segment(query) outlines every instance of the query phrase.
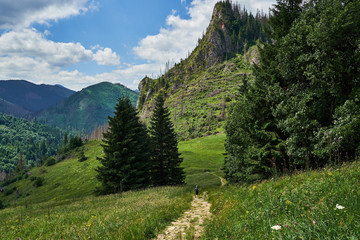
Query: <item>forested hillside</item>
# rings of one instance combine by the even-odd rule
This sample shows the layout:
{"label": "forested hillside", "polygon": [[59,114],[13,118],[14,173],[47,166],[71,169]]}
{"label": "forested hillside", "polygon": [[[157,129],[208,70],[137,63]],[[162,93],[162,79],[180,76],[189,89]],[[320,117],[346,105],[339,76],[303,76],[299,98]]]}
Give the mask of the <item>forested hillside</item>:
{"label": "forested hillside", "polygon": [[63,131],[57,128],[47,126],[35,121],[31,121],[6,115],[0,113],[0,172],[10,172],[14,170],[21,155],[26,165],[24,166],[33,166],[42,162],[44,156],[54,155],[61,145],[63,137]]}
{"label": "forested hillside", "polygon": [[166,93],[166,103],[171,111],[176,131],[181,138],[186,139],[214,133],[220,131],[223,126],[222,122],[225,118],[227,106],[234,96],[234,92],[241,83],[245,75],[250,73],[250,63],[257,62],[257,51],[254,46],[259,39],[265,42],[270,40],[266,33],[268,17],[264,14],[259,12],[254,16],[240,6],[227,1],[216,3],[213,13],[212,18],[205,34],[189,57],[181,61],[159,78],[153,79],[146,77],[139,83],[140,94],[138,104],[138,108],[142,118],[147,120],[150,116],[154,105],[154,100],[160,90]]}
{"label": "forested hillside", "polygon": [[335,0],[309,1],[294,0],[290,1],[279,1],[273,10],[270,22],[274,42],[263,45],[260,50],[260,62],[254,69],[254,80],[242,88],[236,101],[232,107],[226,125],[227,140],[226,145],[227,155],[225,169],[228,179],[234,181],[254,181],[301,169],[311,169],[354,159],[358,156],[360,147],[360,16],[360,2]]}
{"label": "forested hillside", "polygon": [[107,82],[96,84],[83,89],[80,91],[75,93],[64,101],[53,107],[37,114],[34,116],[40,121],[47,124],[60,127],[64,129],[69,129],[75,131],[81,131],[82,133],[89,134],[96,126],[103,125],[108,121],[108,116],[113,116],[114,108],[119,97],[128,96],[134,106],[135,106],[138,98],[138,94],[120,84],[114,84]]}

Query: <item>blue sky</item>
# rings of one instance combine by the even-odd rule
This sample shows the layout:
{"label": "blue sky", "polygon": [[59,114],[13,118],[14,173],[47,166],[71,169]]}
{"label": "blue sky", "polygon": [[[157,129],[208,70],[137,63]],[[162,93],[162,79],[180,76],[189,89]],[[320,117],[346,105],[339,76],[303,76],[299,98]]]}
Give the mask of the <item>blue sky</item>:
{"label": "blue sky", "polygon": [[[196,46],[197,40],[205,30],[210,21],[213,7],[217,1],[213,0],[67,0],[24,0],[8,1],[0,1],[0,79],[24,79],[37,84],[59,84],[74,90],[80,90],[85,87],[104,81],[122,84],[132,89],[136,89],[140,80],[146,75],[155,77],[164,69],[166,61],[177,62]],[[263,9],[266,13],[276,0],[252,0],[236,1],[254,13],[258,9]]]}

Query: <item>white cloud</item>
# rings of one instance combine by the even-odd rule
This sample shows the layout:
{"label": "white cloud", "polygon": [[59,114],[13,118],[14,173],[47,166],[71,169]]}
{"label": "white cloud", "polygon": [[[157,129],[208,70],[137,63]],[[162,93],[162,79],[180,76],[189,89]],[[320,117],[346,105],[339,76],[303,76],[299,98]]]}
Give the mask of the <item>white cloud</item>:
{"label": "white cloud", "polygon": [[89,2],[89,0],[17,0],[6,0],[4,1],[0,1],[0,28],[7,29],[20,29],[25,27],[29,27],[32,23],[47,24],[52,20],[55,21],[72,16],[78,15],[86,12],[90,10],[96,10],[97,7],[94,1]]}
{"label": "white cloud", "polygon": [[[61,68],[83,62],[94,60],[100,65],[119,65],[120,63],[119,56],[109,48],[99,49],[94,54],[92,50],[87,49],[79,43],[65,43],[52,41],[45,38],[49,31],[44,34],[40,33],[34,29],[22,29],[24,30],[7,32],[0,36],[0,56],[15,56],[19,58],[23,57],[26,58],[32,58],[36,61],[41,62],[45,62],[54,68]],[[0,61],[4,61],[1,57]]]}
{"label": "white cloud", "polygon": [[[176,62],[187,56],[187,53],[195,48],[197,41],[205,31],[211,19],[213,8],[218,0],[193,0],[190,7],[188,9],[189,19],[183,19],[173,11],[166,19],[167,28],[161,28],[159,33],[156,35],[148,35],[138,43],[138,46],[134,47],[134,51],[137,56],[149,62],[155,61],[153,62],[163,63],[174,60]],[[246,0],[244,1],[232,1],[235,2],[239,2],[243,6],[250,10],[255,14],[257,9],[263,9],[266,14],[268,9],[276,0],[271,1],[265,0]],[[180,1],[183,3],[186,1],[182,0]]]}
{"label": "white cloud", "polygon": [[105,48],[103,49],[99,49],[94,56],[94,60],[100,65],[109,65],[107,66],[114,65],[119,65],[120,63],[120,57],[114,52],[109,48]]}
{"label": "white cloud", "polygon": [[[123,63],[122,66],[110,72],[92,75],[77,70],[71,71],[64,70],[64,68],[83,62],[95,61],[100,65],[120,65],[120,57],[109,48],[104,48],[98,45],[87,50],[81,43],[64,43],[48,40],[47,36],[52,34],[48,31],[41,33],[34,29],[26,28],[33,23],[48,23],[52,20],[56,20],[80,14],[92,9],[96,10],[97,6],[94,1],[84,0],[34,0],[30,1],[22,0],[0,1],[0,28],[15,29],[0,36],[0,79],[26,79],[36,83],[61,84],[71,89],[78,90],[90,85],[105,81],[121,83],[132,89],[136,89],[139,82],[145,75],[149,76],[159,73],[160,68],[164,69],[165,61],[177,61],[181,58],[185,58],[188,52],[193,50],[209,23],[211,18],[213,7],[218,0],[194,0],[188,5],[190,1],[178,0],[187,5],[189,19],[184,19],[174,11],[166,18],[166,27],[160,29],[158,34],[150,35],[139,41],[138,46],[133,48],[136,55],[148,63],[137,65]],[[255,13],[257,8],[266,10],[276,1],[254,0],[245,0],[238,3]],[[11,10],[8,14],[6,9]]]}

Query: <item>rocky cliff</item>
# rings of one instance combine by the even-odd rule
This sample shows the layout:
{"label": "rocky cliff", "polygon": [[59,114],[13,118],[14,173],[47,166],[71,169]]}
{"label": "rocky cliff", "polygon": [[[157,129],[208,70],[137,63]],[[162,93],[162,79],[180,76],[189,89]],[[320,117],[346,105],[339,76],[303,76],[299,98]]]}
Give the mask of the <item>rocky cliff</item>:
{"label": "rocky cliff", "polygon": [[[177,123],[187,116],[196,116],[188,111],[196,112],[197,110],[190,106],[185,106],[185,104],[191,104],[188,99],[198,99],[198,101],[210,102],[215,101],[212,107],[206,106],[202,106],[201,112],[205,110],[205,115],[214,115],[215,109],[226,107],[225,101],[226,95],[233,96],[229,91],[239,84],[235,76],[239,76],[240,72],[248,74],[249,64],[244,61],[244,55],[250,48],[252,52],[256,52],[256,48],[253,47],[258,39],[267,40],[264,30],[267,20],[266,16],[258,14],[255,17],[244,9],[237,5],[233,5],[228,1],[224,1],[216,4],[214,8],[211,20],[205,34],[198,42],[198,44],[189,57],[178,63],[166,73],[157,79],[152,79],[146,76],[139,84],[140,93],[137,105],[141,118],[146,120],[151,114],[154,98],[161,89],[167,94],[167,103],[173,115],[177,132],[182,134],[183,132]],[[251,62],[255,61],[252,54],[245,58]],[[214,79],[216,79],[216,85],[212,84]],[[219,117],[219,121],[223,121],[223,117]],[[200,126],[193,126],[198,130]],[[211,127],[212,130],[218,127]],[[204,95],[200,99],[199,95]],[[216,90],[217,94],[213,94]],[[217,126],[218,121],[215,121]],[[224,113],[219,114],[223,116]]]}

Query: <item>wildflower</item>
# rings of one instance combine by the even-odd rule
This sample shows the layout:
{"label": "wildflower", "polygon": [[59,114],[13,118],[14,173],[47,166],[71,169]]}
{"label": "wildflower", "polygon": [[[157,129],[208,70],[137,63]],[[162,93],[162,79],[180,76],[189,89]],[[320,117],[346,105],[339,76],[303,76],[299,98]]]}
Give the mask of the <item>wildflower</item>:
{"label": "wildflower", "polygon": [[255,190],[256,186],[255,184],[252,188],[252,190]]}
{"label": "wildflower", "polygon": [[297,222],[294,222],[294,225],[297,225]]}
{"label": "wildflower", "polygon": [[271,229],[276,230],[280,230],[281,228],[281,226],[277,225],[273,226],[272,225]]}
{"label": "wildflower", "polygon": [[285,225],[288,229],[289,225],[288,224]]}
{"label": "wildflower", "polygon": [[311,221],[314,223],[312,224],[316,224],[316,221],[315,220]]}
{"label": "wildflower", "polygon": [[340,210],[344,209],[345,207],[338,204],[336,204],[336,208]]}
{"label": "wildflower", "polygon": [[288,200],[286,200],[286,204],[291,204],[292,202]]}

